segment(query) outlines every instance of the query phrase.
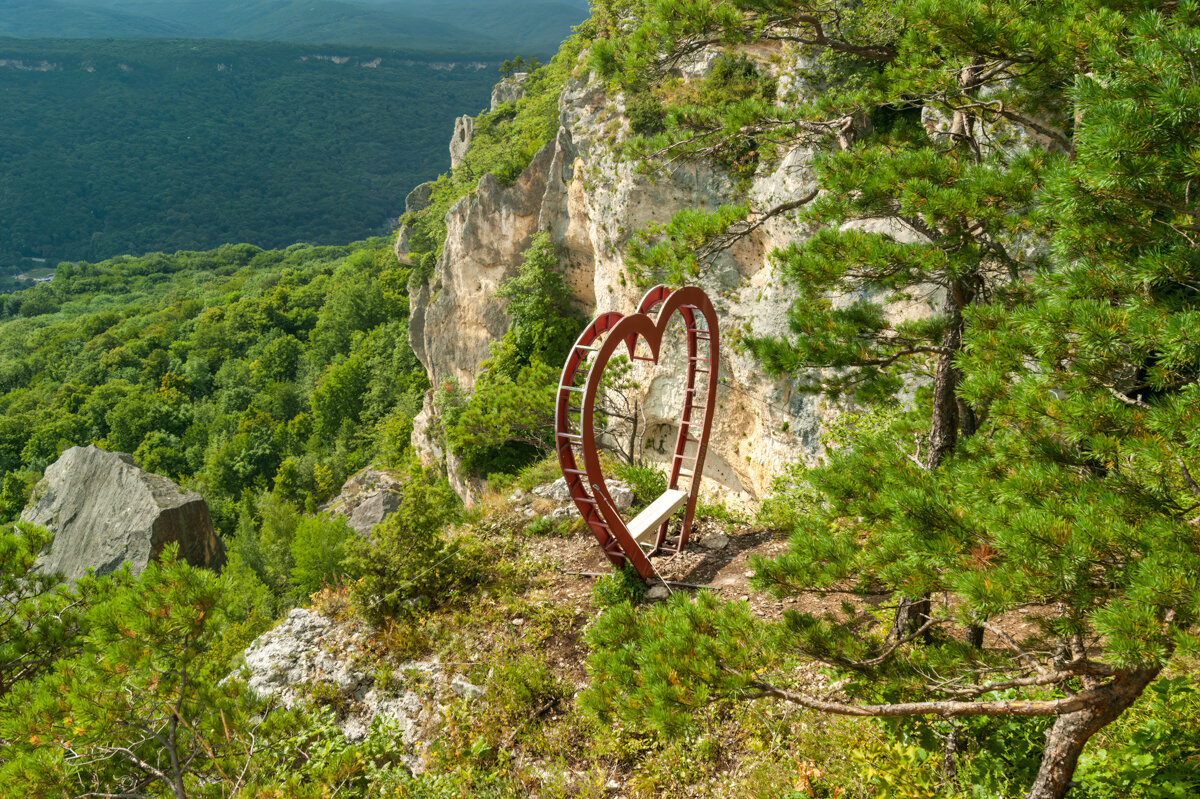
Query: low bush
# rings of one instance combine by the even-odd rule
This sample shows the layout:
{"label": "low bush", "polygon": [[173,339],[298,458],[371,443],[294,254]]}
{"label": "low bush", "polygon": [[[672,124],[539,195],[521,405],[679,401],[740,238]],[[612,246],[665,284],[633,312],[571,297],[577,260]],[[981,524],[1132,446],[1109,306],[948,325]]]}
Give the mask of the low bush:
{"label": "low bush", "polygon": [[444,528],[458,518],[461,506],[456,495],[442,476],[413,462],[409,465],[402,489],[400,506],[390,517],[378,526],[368,540],[352,542],[346,563],[349,572],[357,577],[350,590],[356,606],[364,617],[377,623],[410,613],[419,607],[441,605],[447,598],[477,582],[482,572],[479,547],[464,539],[449,540]]}

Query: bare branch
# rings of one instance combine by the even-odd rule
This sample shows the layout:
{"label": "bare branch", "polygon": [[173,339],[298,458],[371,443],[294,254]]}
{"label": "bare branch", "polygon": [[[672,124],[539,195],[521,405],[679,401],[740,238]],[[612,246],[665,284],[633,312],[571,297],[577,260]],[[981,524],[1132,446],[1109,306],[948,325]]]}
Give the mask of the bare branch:
{"label": "bare branch", "polygon": [[1109,384],[1102,384],[1105,389],[1115,398],[1123,403],[1131,406],[1149,410],[1151,406],[1144,402],[1140,398],[1130,398]]}
{"label": "bare branch", "polygon": [[1176,459],[1180,467],[1181,474],[1196,497],[1200,500],[1200,486],[1193,477],[1187,465],[1182,456],[1176,454]]}
{"label": "bare branch", "polygon": [[[838,715],[861,717],[904,717],[933,715],[945,718],[972,716],[1056,716],[1075,712],[1091,706],[1102,706],[1111,701],[1114,688],[1111,684],[1063,698],[1052,700],[1016,700],[964,701],[948,700],[868,705],[860,705],[819,699],[759,680],[751,680],[749,684],[756,691],[742,695],[744,699],[776,698],[811,709]],[[1116,676],[1128,676],[1125,672]]]}
{"label": "bare branch", "polygon": [[1003,630],[996,626],[985,621],[982,625],[985,629],[991,632],[995,635],[1007,646],[1024,662],[1040,674],[1046,674],[1046,670],[1040,661],[1034,656],[1019,646],[1016,641]]}
{"label": "bare branch", "polygon": [[714,237],[708,242],[697,249],[696,254],[699,259],[708,263],[718,254],[730,248],[736,243],[760,228],[771,219],[806,205],[818,196],[820,189],[813,189],[810,193],[800,198],[780,204],[760,214],[752,221],[748,219],[731,225],[726,231]]}
{"label": "bare branch", "polygon": [[879,665],[886,661],[897,648],[916,639],[935,626],[948,623],[948,620],[937,620],[929,618],[920,628],[901,638],[894,641],[878,656],[869,660],[859,661],[846,660],[842,661],[822,661],[837,665],[842,665],[854,668],[867,668]]}

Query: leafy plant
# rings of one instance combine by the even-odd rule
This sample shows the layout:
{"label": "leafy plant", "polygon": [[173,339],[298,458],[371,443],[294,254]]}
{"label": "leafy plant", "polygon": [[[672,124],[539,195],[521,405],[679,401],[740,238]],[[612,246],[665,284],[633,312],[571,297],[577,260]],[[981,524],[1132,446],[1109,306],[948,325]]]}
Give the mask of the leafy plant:
{"label": "leafy plant", "polygon": [[347,570],[357,578],[351,587],[351,593],[360,612],[364,617],[377,622],[406,615],[422,607],[435,606],[443,602],[456,591],[469,586],[479,578],[481,566],[469,541],[447,539],[443,529],[458,517],[461,503],[445,480],[435,472],[415,464],[410,465],[403,485],[399,508],[376,528],[369,540],[352,541],[346,563]]}

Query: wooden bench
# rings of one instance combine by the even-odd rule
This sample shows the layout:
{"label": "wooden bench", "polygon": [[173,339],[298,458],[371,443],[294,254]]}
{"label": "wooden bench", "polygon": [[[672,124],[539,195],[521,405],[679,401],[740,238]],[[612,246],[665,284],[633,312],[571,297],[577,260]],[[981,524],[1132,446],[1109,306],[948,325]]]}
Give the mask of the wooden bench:
{"label": "wooden bench", "polygon": [[627,523],[628,531],[638,545],[647,544],[653,544],[658,527],[673,513],[687,501],[689,495],[687,491],[668,489],[633,519]]}

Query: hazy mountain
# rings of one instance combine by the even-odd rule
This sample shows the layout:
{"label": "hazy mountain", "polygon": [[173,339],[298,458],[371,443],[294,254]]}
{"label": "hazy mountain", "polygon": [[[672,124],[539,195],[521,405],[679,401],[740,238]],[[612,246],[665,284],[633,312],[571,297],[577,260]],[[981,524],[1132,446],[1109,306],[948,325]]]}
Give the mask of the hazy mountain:
{"label": "hazy mountain", "polygon": [[108,8],[84,6],[52,0],[0,0],[0,36],[24,38],[44,38],[51,37],[74,38],[153,37],[184,37],[192,34],[187,27],[174,22]]}
{"label": "hazy mountain", "polygon": [[351,3],[334,0],[71,0],[65,2],[26,0],[0,0],[0,35],[28,38],[135,38],[154,37],[231,39],[372,45],[424,50],[434,52],[485,52],[502,56],[552,53],[573,26],[586,17],[586,4],[576,0],[453,0],[444,3],[427,0],[360,0]]}

